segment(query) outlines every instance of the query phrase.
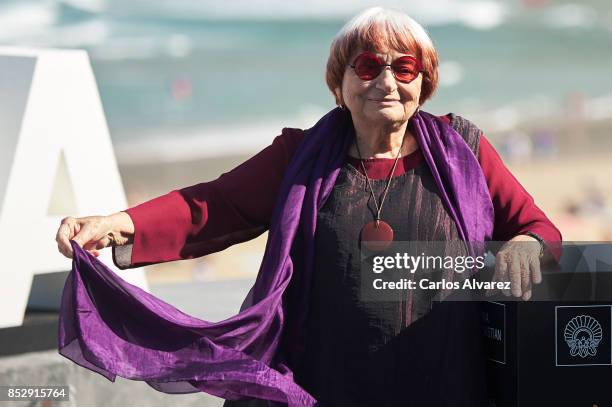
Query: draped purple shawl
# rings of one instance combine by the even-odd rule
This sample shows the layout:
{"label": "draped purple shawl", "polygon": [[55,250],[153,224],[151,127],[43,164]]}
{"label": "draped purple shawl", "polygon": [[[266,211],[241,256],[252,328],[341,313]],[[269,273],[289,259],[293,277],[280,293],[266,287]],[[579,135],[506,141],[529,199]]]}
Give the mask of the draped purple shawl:
{"label": "draped purple shawl", "polygon": [[[305,263],[301,265],[307,283],[312,272],[317,212],[329,196],[346,155],[353,131],[349,113],[337,108],[324,115],[306,134],[287,169],[274,208],[265,252],[257,278],[238,315],[219,322],[208,322],[188,315],[139,288],[125,282],[97,259],[72,241],[74,253],[72,268],[64,287],[59,322],[59,353],[76,363],[114,381],[116,376],[145,382],[159,391],[167,393],[189,393],[202,391],[230,400],[259,398],[292,406],[316,406],[316,400],[295,382],[291,370],[283,361],[279,347],[286,326],[287,308],[283,295],[292,277],[294,264],[290,252],[297,240]],[[419,110],[411,119],[411,125],[427,164],[432,172],[442,200],[458,228],[460,236],[465,241],[490,241],[493,225],[493,209],[485,180],[476,157],[464,140],[454,129],[435,116]],[[299,291],[305,294],[299,299],[299,314],[290,317],[302,322],[308,308],[308,283]],[[290,341],[299,341],[300,329],[290,334]]]}

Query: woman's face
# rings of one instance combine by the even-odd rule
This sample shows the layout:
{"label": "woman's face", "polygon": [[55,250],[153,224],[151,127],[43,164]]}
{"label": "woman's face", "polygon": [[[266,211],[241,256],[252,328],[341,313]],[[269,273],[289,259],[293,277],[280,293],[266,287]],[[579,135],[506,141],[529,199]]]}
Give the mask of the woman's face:
{"label": "woman's face", "polygon": [[[390,67],[385,67],[378,76],[370,80],[363,80],[358,77],[353,68],[347,65],[342,82],[341,99],[350,112],[354,120],[369,123],[373,125],[383,125],[406,122],[414,113],[417,109],[421,91],[422,77],[422,72],[410,83],[404,83],[396,80]],[[373,53],[387,64],[391,64],[395,59],[408,54],[392,51]],[[354,52],[349,61],[349,65],[353,63],[354,59],[363,51]]]}

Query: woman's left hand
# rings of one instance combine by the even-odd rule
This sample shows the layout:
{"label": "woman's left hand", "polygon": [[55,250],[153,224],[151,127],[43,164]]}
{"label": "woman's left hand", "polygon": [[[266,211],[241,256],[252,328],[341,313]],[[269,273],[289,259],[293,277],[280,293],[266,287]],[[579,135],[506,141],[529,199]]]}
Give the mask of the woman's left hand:
{"label": "woman's left hand", "polygon": [[515,297],[520,297],[526,301],[530,299],[532,295],[532,284],[539,284],[542,280],[542,276],[540,268],[540,263],[541,243],[536,239],[528,235],[517,235],[505,244],[497,254],[496,259],[495,272],[493,277],[493,281],[510,281],[511,285],[511,290],[501,290],[507,296],[512,295]]}

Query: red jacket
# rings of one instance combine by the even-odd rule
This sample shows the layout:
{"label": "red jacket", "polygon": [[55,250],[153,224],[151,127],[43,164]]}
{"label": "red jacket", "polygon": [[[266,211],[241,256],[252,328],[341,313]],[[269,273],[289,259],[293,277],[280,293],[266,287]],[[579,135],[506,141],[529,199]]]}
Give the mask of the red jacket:
{"label": "red jacket", "polygon": [[[303,130],[285,128],[273,143],[245,162],[214,180],[175,190],[126,210],[134,223],[135,231],[133,245],[114,248],[114,261],[119,268],[138,267],[155,263],[194,258],[222,250],[234,244],[253,239],[268,229],[275,199],[285,171],[304,134]],[[532,198],[505,166],[498,154],[485,137],[481,136],[478,158],[487,182],[495,213],[493,240],[509,240],[516,235],[532,232],[549,242],[562,241],[560,232],[537,206]],[[368,159],[366,163],[368,174],[371,178],[387,178],[394,159]],[[419,164],[423,158],[419,150],[401,159],[394,175],[399,175]],[[447,116],[441,116],[445,121],[449,120]]]}

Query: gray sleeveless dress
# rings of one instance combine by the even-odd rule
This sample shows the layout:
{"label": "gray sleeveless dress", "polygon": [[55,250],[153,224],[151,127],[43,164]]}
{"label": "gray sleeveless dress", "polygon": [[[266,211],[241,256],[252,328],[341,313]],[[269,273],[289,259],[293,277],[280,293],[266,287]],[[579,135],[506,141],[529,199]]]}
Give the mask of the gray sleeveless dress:
{"label": "gray sleeveless dress", "polygon": [[[405,291],[398,291],[396,300],[370,302],[360,301],[360,255],[359,238],[361,227],[373,219],[375,209],[365,176],[349,163],[345,162],[328,199],[318,214],[315,241],[315,263],[306,328],[305,353],[290,363],[296,381],[318,400],[321,406],[395,406],[478,407],[487,405],[485,367],[485,359],[479,321],[479,303],[443,302],[433,307],[431,299],[435,292],[417,290],[411,296]],[[456,226],[438,195],[438,190],[427,165],[424,161],[419,166],[393,178],[382,213],[382,218],[394,227],[395,240],[412,241],[458,241],[459,237]],[[452,116],[451,124],[464,138],[473,151],[478,152],[480,130],[459,116]],[[225,407],[250,406],[267,406],[266,401],[225,402]],[[387,180],[371,180],[376,195],[380,197]],[[299,259],[296,259],[295,281],[299,281]],[[290,286],[288,294],[297,289],[298,284]]]}

